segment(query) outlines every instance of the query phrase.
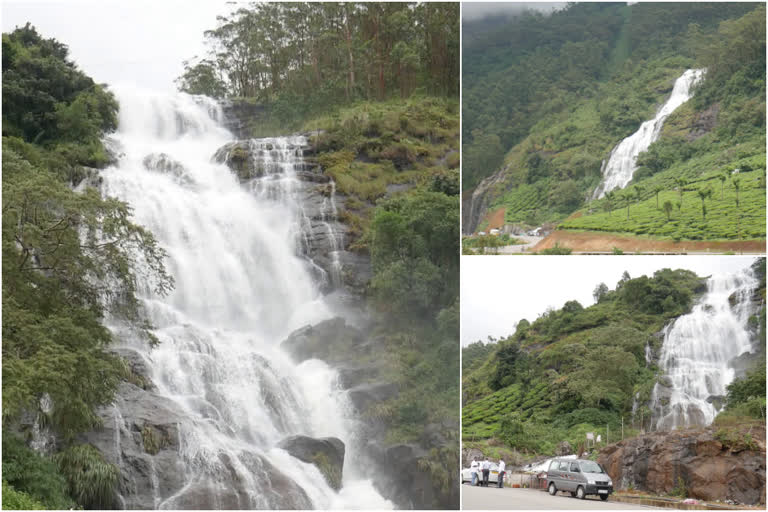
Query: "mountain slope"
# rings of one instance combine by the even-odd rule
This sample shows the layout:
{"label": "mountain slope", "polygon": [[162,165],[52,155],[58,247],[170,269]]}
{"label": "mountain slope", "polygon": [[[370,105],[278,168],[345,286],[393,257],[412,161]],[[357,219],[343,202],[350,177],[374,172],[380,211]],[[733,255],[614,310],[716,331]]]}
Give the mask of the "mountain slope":
{"label": "mountain slope", "polygon": [[[605,6],[601,9],[576,5],[549,17],[520,17],[503,30],[471,41],[465,51],[464,202],[463,230],[467,233],[483,228],[482,219],[490,212],[504,207],[506,222],[533,225],[562,221],[577,212],[563,227],[573,229],[590,229],[684,239],[765,239],[764,203],[765,163],[764,6],[732,4],[718,8],[701,4],[636,4],[630,7]],[[614,146],[637,129],[667,99],[676,78],[689,68],[709,69],[693,98],[668,117],[660,138],[637,160],[640,165],[626,193],[598,202],[588,200],[601,180],[601,164]],[[567,20],[582,22],[581,32],[572,28],[535,52],[513,42],[517,34],[532,31],[541,38],[551,38],[554,30],[568,28]],[[646,209],[636,222],[626,223],[612,211],[630,204],[630,213],[638,198]],[[528,93],[510,84],[510,77],[536,65],[537,72],[527,76],[536,87]],[[586,34],[592,37],[592,46],[601,50],[593,55],[574,53]],[[493,69],[476,54],[485,49],[499,56],[502,62]],[[739,176],[736,185],[730,175],[723,184],[719,176],[736,168],[750,173]],[[676,178],[686,178],[680,209]],[[703,214],[698,190],[714,192],[703,200],[708,211]],[[508,134],[503,128],[513,126],[522,133]],[[495,86],[505,93],[496,96],[487,88]],[[501,165],[499,150],[510,147]],[[669,215],[663,206],[667,200],[673,204]],[[594,20],[603,20],[601,32],[595,27]],[[510,44],[502,49],[505,31]],[[658,206],[655,189],[661,188]]]}

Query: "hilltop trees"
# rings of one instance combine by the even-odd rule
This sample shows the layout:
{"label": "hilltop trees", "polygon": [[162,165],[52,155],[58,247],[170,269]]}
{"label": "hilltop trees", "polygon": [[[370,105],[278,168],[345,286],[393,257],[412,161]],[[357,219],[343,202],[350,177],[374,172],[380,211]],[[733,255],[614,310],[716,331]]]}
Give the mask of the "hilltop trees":
{"label": "hilltop trees", "polygon": [[279,102],[286,108],[314,108],[360,99],[383,99],[395,96],[406,97],[417,91],[438,95],[458,95],[458,54],[459,50],[458,3],[298,3],[254,3],[219,19],[219,26],[205,33],[210,56],[195,63],[185,62],[185,73],[176,81],[182,91],[213,96],[249,97],[266,102]]}

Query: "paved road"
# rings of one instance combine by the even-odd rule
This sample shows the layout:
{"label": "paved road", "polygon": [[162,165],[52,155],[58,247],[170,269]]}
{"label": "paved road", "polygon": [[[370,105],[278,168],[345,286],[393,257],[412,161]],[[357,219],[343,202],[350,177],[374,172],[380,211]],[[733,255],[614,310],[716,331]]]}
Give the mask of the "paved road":
{"label": "paved road", "polygon": [[591,496],[583,500],[573,498],[566,494],[560,493],[556,496],[550,496],[547,492],[539,490],[506,488],[500,489],[491,487],[483,488],[478,486],[462,485],[462,509],[469,510],[554,510],[560,509],[569,510],[598,510],[651,509],[655,508],[613,501],[609,498],[605,503],[596,497]]}
{"label": "paved road", "polygon": [[544,237],[531,236],[525,235],[511,235],[512,237],[525,242],[524,244],[512,245],[505,246],[498,248],[498,254],[511,254],[525,252],[530,252],[531,248],[541,241]]}

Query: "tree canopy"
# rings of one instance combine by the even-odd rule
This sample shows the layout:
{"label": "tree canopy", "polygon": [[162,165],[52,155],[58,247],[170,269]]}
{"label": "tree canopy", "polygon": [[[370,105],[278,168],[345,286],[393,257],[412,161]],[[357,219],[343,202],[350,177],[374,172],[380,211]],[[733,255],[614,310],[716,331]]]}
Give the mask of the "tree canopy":
{"label": "tree canopy", "polygon": [[210,49],[208,57],[185,64],[185,73],[177,80],[180,90],[197,94],[254,98],[264,102],[297,103],[308,109],[361,99],[384,99],[395,96],[406,97],[418,91],[435,95],[458,96],[459,8],[458,3],[295,3],[255,3],[219,18],[217,27],[204,33]]}

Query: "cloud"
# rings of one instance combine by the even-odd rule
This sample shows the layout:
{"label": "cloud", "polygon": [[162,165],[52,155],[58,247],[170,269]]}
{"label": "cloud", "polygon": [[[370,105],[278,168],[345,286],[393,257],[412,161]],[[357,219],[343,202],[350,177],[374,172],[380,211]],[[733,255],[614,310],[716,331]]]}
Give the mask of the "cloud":
{"label": "cloud", "polygon": [[512,16],[527,10],[537,10],[542,12],[549,13],[563,8],[568,4],[565,2],[462,2],[462,19],[466,21],[471,21],[494,15]]}
{"label": "cloud", "polygon": [[699,276],[735,272],[754,263],[754,257],[725,256],[626,256],[463,256],[461,268],[461,337],[463,346],[479,340],[486,340],[487,336],[504,337],[513,333],[516,323],[523,318],[533,321],[549,307],[559,309],[568,300],[577,300],[585,307],[593,304],[592,292],[599,283],[603,282],[612,290],[626,269],[632,278],[652,274],[657,270],[664,268],[693,270]]}
{"label": "cloud", "polygon": [[223,0],[190,3],[183,0],[152,1],[148,0],[116,1],[92,0],[5,0],[2,6],[2,28],[5,33],[30,22],[44,38],[55,38],[70,48],[70,59],[75,61],[80,69],[97,81],[115,85],[125,83],[153,90],[169,92],[175,90],[174,80],[183,72],[182,62],[194,56],[206,54],[203,31],[217,27],[216,15],[230,13],[234,6]]}

